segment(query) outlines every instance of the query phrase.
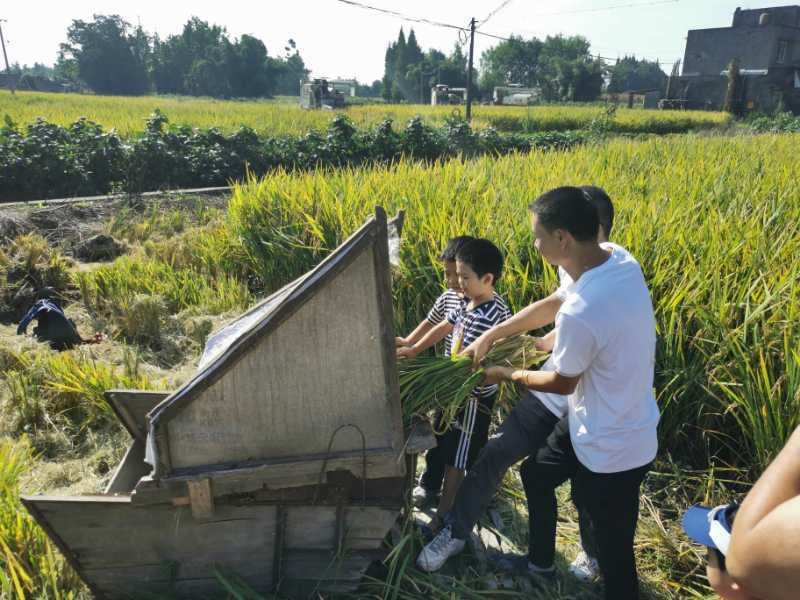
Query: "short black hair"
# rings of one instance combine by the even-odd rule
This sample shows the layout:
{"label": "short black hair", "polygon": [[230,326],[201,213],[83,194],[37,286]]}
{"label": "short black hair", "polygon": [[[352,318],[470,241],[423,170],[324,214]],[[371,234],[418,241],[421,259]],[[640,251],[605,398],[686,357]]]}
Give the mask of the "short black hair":
{"label": "short black hair", "polygon": [[568,186],[553,189],[541,195],[528,207],[537,217],[542,226],[551,232],[557,229],[562,229],[569,232],[577,241],[593,241],[597,239],[599,224],[598,213],[594,205],[589,201],[581,188]]}
{"label": "short black hair", "polygon": [[501,252],[497,246],[487,239],[480,238],[476,238],[464,244],[458,251],[456,257],[457,260],[466,264],[480,277],[488,273],[492,274],[493,278],[493,286],[498,281],[502,273],[503,265],[503,257]]}
{"label": "short black hair", "polygon": [[467,243],[477,239],[467,235],[453,237],[448,241],[444,249],[439,256],[439,260],[448,261],[455,261],[459,249]]}
{"label": "short black hair", "polygon": [[597,211],[599,223],[603,226],[606,236],[610,238],[614,217],[614,206],[609,196],[603,188],[596,186],[581,186],[580,190],[583,190],[589,200],[595,207]]}

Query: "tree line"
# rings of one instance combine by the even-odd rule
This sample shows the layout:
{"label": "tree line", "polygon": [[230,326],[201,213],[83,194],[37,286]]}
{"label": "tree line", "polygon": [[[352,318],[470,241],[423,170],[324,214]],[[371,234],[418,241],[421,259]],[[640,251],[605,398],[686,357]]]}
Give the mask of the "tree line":
{"label": "tree line", "polygon": [[158,35],[150,35],[141,26],[133,27],[118,15],[95,15],[92,21],[74,20],[67,30],[67,41],[61,45],[55,69],[56,76],[71,82],[76,82],[99,94],[139,95],[149,93],[181,94],[201,96],[254,98],[282,94],[297,95],[301,81],[307,77],[309,72],[293,39],[288,40],[281,54],[270,56],[264,43],[254,36],[245,35],[233,40],[224,28],[193,17],[185,24],[181,33],[161,39]]}
{"label": "tree line", "polygon": [[[128,23],[118,15],[95,15],[92,21],[74,20],[67,30],[67,41],[61,45],[57,61],[53,69],[40,65],[31,68],[15,66],[13,72],[54,78],[68,83],[70,89],[87,89],[99,94],[136,95],[151,93],[250,98],[277,95],[298,95],[301,83],[310,73],[294,40],[290,38],[280,52],[270,55],[261,39],[246,34],[232,39],[224,28],[192,16],[179,33],[162,39]],[[550,102],[595,101],[604,90],[613,93],[650,89],[663,89],[667,78],[658,63],[627,56],[611,64],[591,54],[589,41],[585,37],[556,35],[542,39],[513,36],[484,51],[478,60],[479,68],[473,70],[473,93],[475,98],[490,101],[494,87],[514,84],[539,89],[542,100]],[[358,96],[382,96],[386,102],[428,103],[431,87],[439,84],[465,88],[467,81],[467,55],[461,43],[455,44],[449,54],[433,48],[423,51],[412,28],[407,34],[402,27],[396,39],[385,50],[383,78],[368,85],[358,84],[356,92]]]}
{"label": "tree line", "polygon": [[[483,52],[480,58],[480,71],[473,71],[473,94],[485,100],[491,99],[494,87],[514,84],[539,89],[542,100],[551,102],[588,101],[596,100],[604,90],[613,93],[651,89],[663,89],[667,78],[657,61],[640,60],[628,55],[610,66],[602,59],[591,54],[589,41],[581,36],[568,36],[556,35],[541,39],[512,36]],[[457,87],[465,87],[467,83],[467,57],[459,43],[448,56],[434,48],[424,53],[418,45],[413,28],[407,37],[401,27],[397,40],[386,49],[382,95],[387,102],[425,102],[431,87],[437,83]]]}

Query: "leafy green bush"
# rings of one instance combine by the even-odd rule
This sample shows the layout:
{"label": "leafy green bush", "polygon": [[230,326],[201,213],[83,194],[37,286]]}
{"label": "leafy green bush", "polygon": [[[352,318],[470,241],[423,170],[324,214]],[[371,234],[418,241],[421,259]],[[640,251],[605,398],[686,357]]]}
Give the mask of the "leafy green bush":
{"label": "leafy green bush", "polygon": [[497,155],[529,151],[534,148],[563,149],[584,141],[587,136],[571,132],[528,135],[501,135],[491,129],[475,133],[466,121],[451,118],[440,129],[427,124],[419,117],[413,117],[402,131],[396,132],[389,118],[371,129],[359,131],[345,115],[336,115],[325,132],[313,131],[298,137],[260,137],[252,128],[242,127],[228,136],[215,128],[202,130],[184,126],[170,126],[168,118],[158,110],[149,118],[143,133],[123,141],[114,130],[104,133],[101,126],[82,118],[69,127],[61,127],[39,119],[23,133],[9,118],[0,130],[0,201],[7,201],[102,194],[119,189],[134,192],[181,187],[216,186],[243,179],[248,172],[259,175],[281,168],[291,171],[391,163],[405,157],[431,162],[459,156]]}
{"label": "leafy green bush", "polygon": [[47,122],[40,118],[26,128],[24,135],[10,118],[6,117],[5,124],[0,131],[0,200],[89,195],[109,190],[113,182],[121,180],[126,156],[126,152],[118,135],[113,131],[105,133],[100,125],[82,118],[68,127],[62,127]]}
{"label": "leafy green bush", "polygon": [[795,116],[790,112],[785,112],[774,116],[764,115],[755,116],[749,119],[747,125],[753,130],[758,133],[777,132],[800,132],[800,116]]}

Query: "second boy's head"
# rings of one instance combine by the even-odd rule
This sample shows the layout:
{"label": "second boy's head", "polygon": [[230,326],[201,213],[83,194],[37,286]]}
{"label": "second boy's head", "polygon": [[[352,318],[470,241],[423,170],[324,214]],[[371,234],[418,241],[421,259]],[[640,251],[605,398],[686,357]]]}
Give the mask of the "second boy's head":
{"label": "second boy's head", "polygon": [[446,246],[439,257],[442,262],[445,275],[446,286],[450,289],[459,292],[461,292],[457,274],[456,257],[458,252],[465,244],[474,240],[475,238],[471,236],[458,236],[449,240]]}
{"label": "second boy's head", "polygon": [[609,240],[613,224],[614,216],[614,208],[611,199],[603,188],[596,186],[581,186],[580,188],[586,197],[595,207],[597,211],[599,223],[598,238],[598,242],[606,242]]}
{"label": "second boy's head", "polygon": [[554,265],[562,265],[566,258],[580,251],[580,247],[598,244],[599,223],[598,212],[595,206],[581,188],[566,186],[547,191],[529,205],[536,248],[547,261]]}
{"label": "second boy's head", "polygon": [[459,284],[465,296],[472,299],[481,299],[491,295],[497,282],[502,274],[503,258],[499,249],[490,241],[486,239],[478,238],[464,244],[458,251],[456,257],[456,262]]}

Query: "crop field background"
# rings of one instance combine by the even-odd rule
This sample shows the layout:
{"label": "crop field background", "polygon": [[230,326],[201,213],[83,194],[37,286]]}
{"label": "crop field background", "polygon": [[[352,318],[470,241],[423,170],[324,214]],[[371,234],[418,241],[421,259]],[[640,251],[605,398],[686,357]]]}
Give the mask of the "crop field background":
{"label": "crop field background", "polygon": [[[190,376],[208,332],[249,305],[312,267],[371,214],[375,205],[407,211],[400,265],[393,278],[397,332],[407,332],[425,313],[443,285],[435,258],[449,237],[465,233],[491,238],[503,250],[507,266],[499,289],[515,310],[553,291],[557,276],[534,250],[525,206],[541,192],[559,185],[600,184],[610,193],[618,212],[611,238],[638,257],[650,287],[658,323],[656,386],[661,412],[659,459],[645,486],[636,551],[648,599],[711,598],[699,552],[680,532],[680,512],[693,502],[717,502],[745,492],[800,420],[800,197],[795,180],[800,138],[775,134],[730,137],[691,135],[591,143],[566,151],[446,162],[432,166],[404,160],[393,166],[275,174],[235,186],[228,201],[214,207],[193,198],[178,206],[119,209],[102,222],[102,229],[127,245],[125,254],[112,263],[86,265],[72,258],[70,244],[34,232],[13,236],[0,247],[1,304],[10,304],[21,276],[56,287],[69,301],[68,312],[87,335],[95,327],[111,335],[107,341],[60,354],[15,335],[10,320],[0,325],[0,597],[80,597],[85,593],[59,555],[19,505],[18,492],[97,492],[122,454],[125,439],[100,397],[110,387],[173,388]],[[146,98],[125,113],[113,98],[74,97],[49,106],[41,96],[20,94],[12,111],[8,95],[1,94],[0,111],[23,123],[40,114],[64,124],[83,114],[110,126],[135,130],[156,104],[175,121],[234,128],[245,121],[254,128],[298,132],[332,116],[269,103],[193,103]],[[477,121],[514,115],[557,123],[590,122],[602,109],[596,107],[519,109],[478,107]],[[510,473],[501,496],[511,539],[526,547],[525,501],[515,473]],[[614,120],[633,123],[638,119],[695,119],[712,127],[728,124],[724,115],[619,110]],[[450,597],[453,592],[401,566],[397,582],[370,597],[405,597],[399,588],[427,583],[431,597]],[[559,541],[562,565],[576,554],[577,528],[565,491]],[[421,108],[368,106],[347,110],[353,121],[376,122],[390,112],[402,120]],[[596,592],[572,582],[558,598],[597,598]],[[451,110],[426,108],[428,119],[444,118]],[[407,549],[395,558],[407,567],[414,554]]]}
{"label": "crop field background", "polygon": [[[300,109],[296,99],[283,98],[272,101],[232,101],[178,97],[125,97],[19,92],[13,97],[7,90],[0,90],[0,116],[7,115],[20,125],[25,125],[40,117],[65,127],[82,116],[103,125],[105,129],[115,128],[122,136],[142,132],[146,118],[157,108],[169,118],[171,123],[205,128],[214,127],[228,133],[246,125],[265,135],[301,135],[313,129],[324,130],[333,118],[333,111],[311,111]],[[568,106],[555,105],[535,107],[475,106],[473,124],[477,128],[492,126],[499,131],[520,132],[577,130],[589,127],[592,121],[606,114],[602,105]],[[729,114],[700,111],[651,111],[619,108],[614,119],[614,131],[631,133],[674,133],[694,129],[709,129],[725,127],[731,122]],[[358,128],[371,127],[390,117],[400,124],[419,114],[431,124],[442,124],[446,118],[456,114],[463,115],[463,107],[416,105],[375,105],[350,106],[343,111]]]}

